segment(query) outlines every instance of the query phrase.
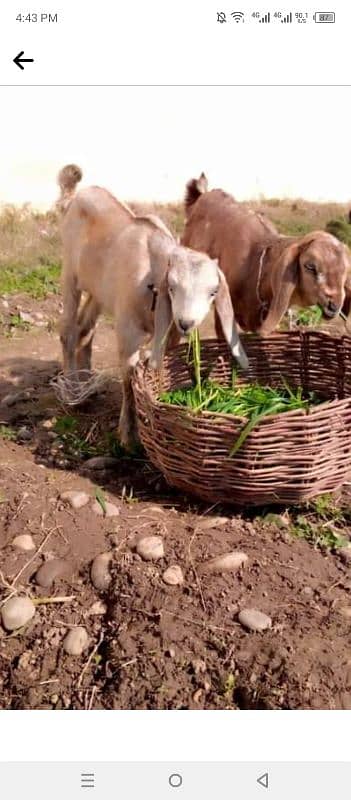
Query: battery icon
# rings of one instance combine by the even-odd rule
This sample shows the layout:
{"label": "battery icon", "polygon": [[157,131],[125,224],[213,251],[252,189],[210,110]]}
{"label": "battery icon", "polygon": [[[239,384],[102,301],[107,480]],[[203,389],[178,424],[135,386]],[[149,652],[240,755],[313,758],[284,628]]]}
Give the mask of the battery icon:
{"label": "battery icon", "polygon": [[314,21],[318,23],[334,23],[335,21],[335,12],[316,12],[313,17]]}

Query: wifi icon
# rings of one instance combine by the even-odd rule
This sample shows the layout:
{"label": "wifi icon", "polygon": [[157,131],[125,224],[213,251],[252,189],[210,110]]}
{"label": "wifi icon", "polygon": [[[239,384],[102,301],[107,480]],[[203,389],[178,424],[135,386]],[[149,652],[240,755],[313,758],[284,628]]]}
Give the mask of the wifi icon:
{"label": "wifi icon", "polygon": [[244,12],[232,12],[231,15],[236,22],[244,21]]}

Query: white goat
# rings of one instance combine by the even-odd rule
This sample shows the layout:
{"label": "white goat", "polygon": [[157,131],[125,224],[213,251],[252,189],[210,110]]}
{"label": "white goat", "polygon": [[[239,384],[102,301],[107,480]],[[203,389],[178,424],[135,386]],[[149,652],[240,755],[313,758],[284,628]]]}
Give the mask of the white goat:
{"label": "white goat", "polygon": [[[131,382],[132,370],[138,362],[140,347],[154,336],[150,363],[153,368],[159,368],[167,341],[168,347],[200,325],[214,302],[223,328],[223,332],[233,354],[243,369],[247,369],[247,359],[239,339],[226,280],[217,263],[204,254],[179,246],[166,226],[155,216],[137,216],[103,188],[91,187],[74,194],[75,187],[81,176],[80,168],[70,165],[61,170],[58,180],[62,192],[58,205],[63,214],[62,229],[63,251],[63,314],[61,337],[65,373],[69,374],[81,369],[90,369],[92,342],[97,318],[102,311],[112,315],[115,324],[123,386],[122,406],[119,424],[120,440],[125,447],[130,448],[137,439],[134,403]],[[79,309],[82,291],[88,296]]]}

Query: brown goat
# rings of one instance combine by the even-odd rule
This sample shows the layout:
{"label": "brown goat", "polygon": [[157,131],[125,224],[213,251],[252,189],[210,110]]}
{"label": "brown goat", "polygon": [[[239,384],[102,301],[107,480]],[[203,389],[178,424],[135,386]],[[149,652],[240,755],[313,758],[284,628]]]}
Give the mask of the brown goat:
{"label": "brown goat", "polygon": [[[212,258],[217,258],[228,284],[237,322],[243,330],[267,335],[275,329],[290,306],[305,307],[318,304],[326,318],[335,317],[343,307],[351,263],[347,248],[335,237],[323,231],[316,231],[300,237],[288,237],[280,235],[272,224],[263,216],[236,202],[232,196],[220,190],[207,191],[207,180],[203,172],[199,180],[191,180],[187,185],[185,201],[186,225],[181,244],[207,253]],[[222,336],[220,321],[216,318],[217,335]]]}

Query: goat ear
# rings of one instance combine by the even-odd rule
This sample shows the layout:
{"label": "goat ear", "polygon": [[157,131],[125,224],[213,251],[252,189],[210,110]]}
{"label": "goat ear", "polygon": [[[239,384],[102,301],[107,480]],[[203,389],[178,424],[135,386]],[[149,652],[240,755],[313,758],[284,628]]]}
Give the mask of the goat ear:
{"label": "goat ear", "polygon": [[298,281],[298,257],[304,245],[300,242],[288,246],[284,251],[282,255],[272,271],[272,285],[273,297],[266,317],[262,324],[258,329],[258,333],[263,336],[269,335],[277,326],[283,316],[289,308],[290,301]]}
{"label": "goat ear", "polygon": [[168,291],[167,277],[165,277],[159,289],[156,302],[155,313],[154,336],[151,355],[149,363],[152,369],[160,369],[161,367],[169,332],[172,325],[173,319],[171,304]]}
{"label": "goat ear", "polygon": [[224,274],[218,267],[219,280],[220,278],[219,287],[215,301],[215,306],[222,328],[224,336],[230,348],[233,355],[236,359],[244,371],[248,368],[248,359],[240,341],[239,335],[235,319],[233,307],[227,282]]}
{"label": "goat ear", "polygon": [[203,171],[198,179],[197,178],[196,184],[197,188],[200,193],[206,193],[208,190],[208,180],[204,172]]}

